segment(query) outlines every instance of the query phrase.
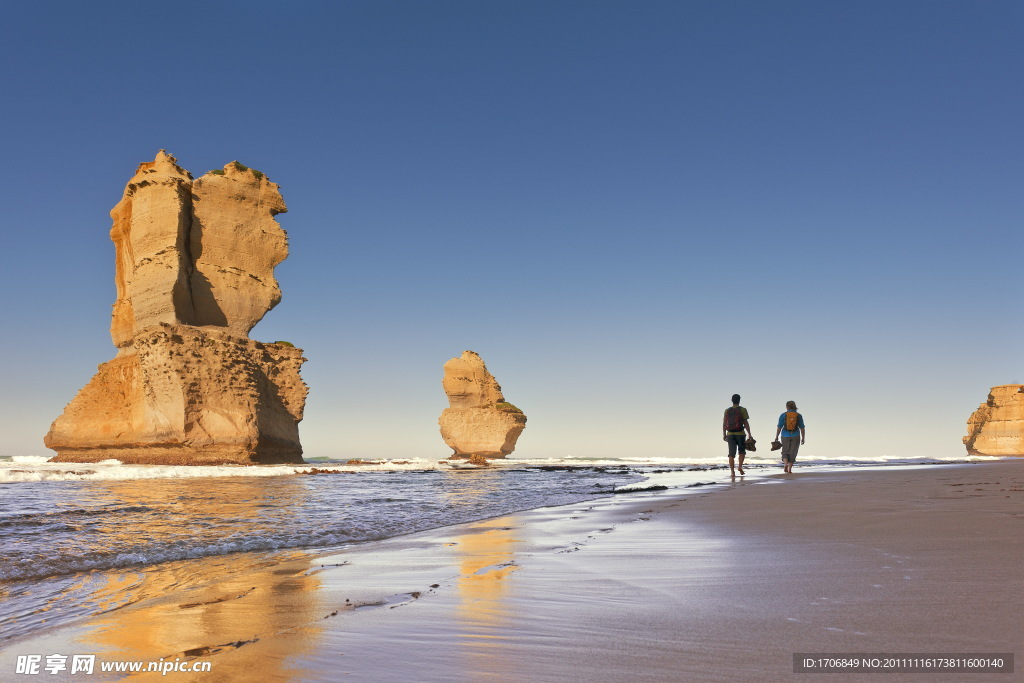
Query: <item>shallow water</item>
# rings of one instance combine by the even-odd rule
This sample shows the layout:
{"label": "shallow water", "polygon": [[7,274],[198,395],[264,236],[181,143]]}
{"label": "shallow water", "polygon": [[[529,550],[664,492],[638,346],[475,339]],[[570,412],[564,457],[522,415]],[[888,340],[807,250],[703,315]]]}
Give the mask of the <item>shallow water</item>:
{"label": "shallow water", "polygon": [[350,472],[312,476],[173,478],[160,479],[40,482],[1,485],[5,492],[0,502],[0,580],[36,579],[89,570],[135,566],[248,551],[319,548],[371,540],[543,506],[575,502],[608,493],[614,486],[641,478],[627,469],[590,468],[572,471],[517,470]]}
{"label": "shallow water", "polygon": [[[545,506],[577,502],[605,495],[616,486],[643,478],[625,468],[586,468],[570,472],[504,468],[479,470],[367,471],[315,475],[251,476],[42,481],[0,484],[0,640],[38,628],[41,619],[64,621],[78,614],[113,608],[154,592],[152,584],[144,589],[148,567],[198,558],[223,558],[237,570],[248,562],[238,555],[252,553],[252,562],[263,562],[267,551],[305,551],[338,547]],[[188,581],[187,571],[170,581],[177,585]],[[160,577],[176,576],[173,570],[161,566]]]}
{"label": "shallow water", "polygon": [[[728,477],[719,458],[710,463],[629,459],[615,460],[507,461],[487,469],[459,469],[434,461],[385,461],[354,466],[332,461],[313,463],[324,474],[308,475],[313,467],[187,467],[131,466],[113,462],[97,464],[53,464],[42,458],[0,458],[0,641],[123,606],[194,582],[188,561],[204,557],[223,564],[224,572],[238,573],[308,551],[320,552],[418,531],[490,518],[522,510],[579,502],[609,495],[616,487],[634,485],[657,473],[673,473],[671,487],[718,481]],[[750,459],[750,473],[778,470],[765,459]]]}

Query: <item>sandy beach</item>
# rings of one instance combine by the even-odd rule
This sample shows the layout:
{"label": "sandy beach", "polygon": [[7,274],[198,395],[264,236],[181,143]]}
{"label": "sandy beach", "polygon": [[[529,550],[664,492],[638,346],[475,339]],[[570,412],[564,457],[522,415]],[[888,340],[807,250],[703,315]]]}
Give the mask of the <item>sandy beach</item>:
{"label": "sandy beach", "polygon": [[319,556],[297,553],[173,563],[146,574],[135,603],[108,611],[95,599],[94,614],[74,624],[6,644],[0,657],[3,680],[116,680],[126,675],[110,673],[13,675],[18,655],[95,654],[98,661],[209,663],[209,672],[134,675],[131,680],[262,681],[821,681],[1021,680],[1019,660],[1014,674],[794,674],[793,653],[1010,653],[1023,654],[1024,464],[1023,460],[978,464],[823,471],[741,478],[723,488],[637,493],[408,535]]}

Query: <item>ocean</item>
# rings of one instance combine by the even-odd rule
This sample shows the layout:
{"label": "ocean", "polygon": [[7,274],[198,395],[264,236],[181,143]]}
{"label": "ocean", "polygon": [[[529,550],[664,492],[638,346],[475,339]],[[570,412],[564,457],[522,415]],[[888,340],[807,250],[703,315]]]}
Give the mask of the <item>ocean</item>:
{"label": "ocean", "polygon": [[[242,572],[310,552],[334,552],[357,544],[440,527],[491,518],[523,510],[583,502],[654,483],[672,488],[727,485],[729,478],[724,457],[685,460],[653,458],[506,460],[487,468],[456,467],[446,461],[394,459],[353,464],[347,461],[315,460],[304,466],[206,467],[124,465],[114,460],[96,464],[50,463],[44,456],[0,456],[0,643],[135,602],[194,581],[188,562],[203,558],[224,562],[224,571]],[[892,465],[930,465],[973,460],[874,458],[840,461],[807,457],[798,462],[799,467],[853,467]],[[750,455],[746,466],[750,478],[780,470],[773,455]]]}

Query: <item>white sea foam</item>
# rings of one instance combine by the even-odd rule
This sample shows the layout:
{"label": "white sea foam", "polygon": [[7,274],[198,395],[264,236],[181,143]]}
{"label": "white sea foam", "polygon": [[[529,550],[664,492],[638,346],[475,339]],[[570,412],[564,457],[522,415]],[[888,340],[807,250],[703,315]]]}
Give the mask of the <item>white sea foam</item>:
{"label": "white sea foam", "polygon": [[212,466],[196,465],[190,466],[164,465],[124,464],[116,460],[106,460],[95,463],[54,463],[37,456],[12,456],[19,460],[0,461],[0,483],[70,481],[134,480],[169,478],[179,479],[221,477],[268,477],[311,473],[314,469],[322,471],[357,472],[444,470],[453,466],[445,461],[418,459],[374,460],[355,463],[314,461],[307,465],[228,465]]}
{"label": "white sea foam", "polygon": [[[127,465],[113,459],[95,463],[53,463],[45,456],[0,456],[0,483],[67,481],[83,481],[208,478],[213,477],[267,477],[308,474],[315,470],[333,472],[391,472],[466,469],[471,467],[464,461],[431,460],[418,458],[347,461],[313,460],[305,465],[223,465],[219,466]],[[701,457],[669,458],[630,456],[618,458],[567,457],[563,458],[514,458],[492,461],[493,466],[505,468],[531,467],[720,467],[728,463],[724,455]],[[850,466],[943,464],[953,462],[992,461],[990,456],[966,456],[955,459],[950,458],[904,457],[887,455],[871,456],[854,459],[839,459],[800,454],[797,465]],[[777,455],[769,451],[764,453],[748,454],[747,463],[751,465],[772,465],[779,461]]]}
{"label": "white sea foam", "polygon": [[[539,459],[510,459],[500,462],[506,465],[519,464],[531,466],[543,465],[610,466],[716,466],[727,465],[727,458],[724,453],[709,456],[669,458],[659,457],[625,456],[618,458],[590,458],[579,456],[570,456],[563,458]],[[934,457],[910,457],[891,455],[864,456],[856,458],[834,458],[801,453],[798,457],[797,463],[807,465],[833,465],[837,466],[858,465],[927,464],[944,464],[956,462],[987,462],[995,459],[990,456]],[[778,451],[773,452],[765,448],[746,455],[746,463],[770,465],[779,462],[781,457]]]}
{"label": "white sea foam", "polygon": [[38,463],[47,462],[52,456],[28,455],[0,455],[0,463],[4,462],[23,463]]}

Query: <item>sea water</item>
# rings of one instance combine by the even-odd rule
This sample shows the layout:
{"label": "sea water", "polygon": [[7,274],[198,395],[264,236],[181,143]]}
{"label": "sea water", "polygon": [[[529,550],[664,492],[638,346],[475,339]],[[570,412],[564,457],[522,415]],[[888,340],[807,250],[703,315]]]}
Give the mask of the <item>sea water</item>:
{"label": "sea water", "polygon": [[[329,552],[360,543],[537,508],[588,501],[671,474],[671,486],[721,483],[729,475],[722,458],[682,460],[641,458],[524,460],[510,459],[481,469],[428,460],[392,460],[356,463],[326,460],[291,466],[172,466],[126,465],[113,461],[92,464],[52,463],[42,456],[0,456],[0,643],[85,616],[115,609],[158,593],[184,587],[193,581],[189,561],[201,558],[223,563],[226,571],[243,571],[311,551]],[[803,466],[840,466],[941,463],[947,460],[921,459],[909,461],[886,457],[857,461],[803,459]],[[749,474],[778,470],[772,455],[748,457]]]}

